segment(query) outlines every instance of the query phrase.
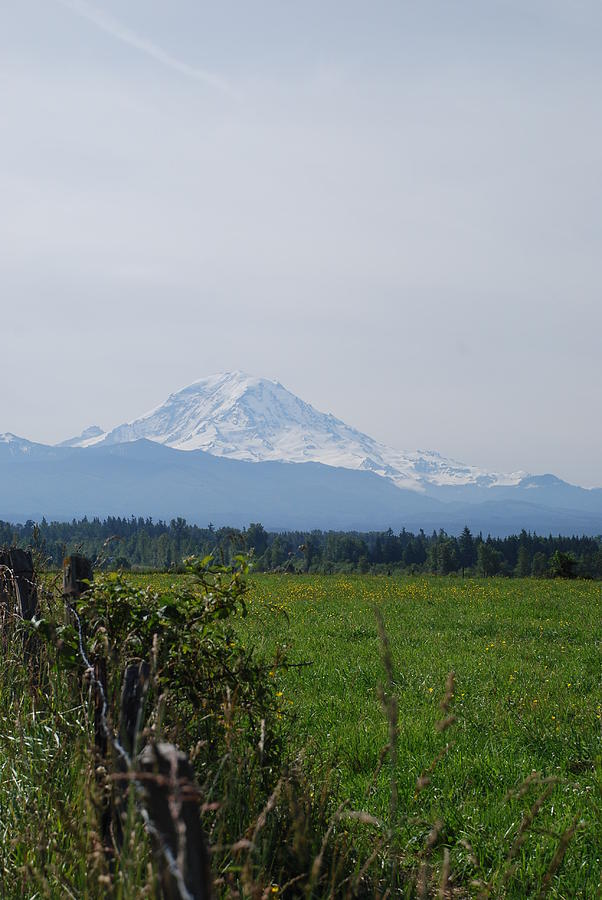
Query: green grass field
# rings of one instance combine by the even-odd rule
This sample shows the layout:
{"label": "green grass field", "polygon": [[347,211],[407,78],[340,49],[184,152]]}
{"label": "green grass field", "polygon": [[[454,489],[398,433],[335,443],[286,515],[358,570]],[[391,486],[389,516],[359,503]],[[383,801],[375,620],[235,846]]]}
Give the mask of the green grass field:
{"label": "green grass field", "polygon": [[[531,896],[541,881],[561,834],[576,819],[580,822],[555,883],[558,897],[594,897],[599,889],[602,830],[600,795],[601,753],[601,587],[596,583],[524,580],[392,579],[373,577],[262,577],[253,578],[251,612],[243,625],[249,641],[258,642],[268,654],[279,642],[289,644],[294,660],[312,662],[310,667],[290,670],[281,679],[283,710],[291,714],[290,741],[312,765],[335,768],[340,798],[349,798],[353,805],[385,819],[390,797],[390,773],[385,767],[371,789],[381,749],[387,743],[387,725],[375,690],[384,677],[374,607],[381,608],[392,648],[400,727],[397,771],[400,822],[406,822],[404,840],[418,844],[435,820],[442,819],[444,842],[451,848],[452,868],[469,878],[503,870],[523,815],[535,800],[535,790],[512,800],[508,796],[534,769],[545,778],[559,778],[533,825],[546,833],[531,834],[516,853],[519,875],[507,883],[509,894]],[[449,670],[456,672],[455,725],[441,735],[433,727],[442,714],[438,706]],[[448,741],[452,745],[433,770],[431,784],[417,796],[415,783]]]}
{"label": "green grass field", "polygon": [[[271,661],[277,648],[287,646],[290,662],[304,665],[270,671],[280,706],[279,720],[289,762],[300,760],[314,814],[322,790],[329,820],[361,867],[382,837],[407,872],[405,896],[414,896],[414,874],[427,859],[434,869],[427,896],[437,896],[437,883],[448,852],[452,887],[444,896],[592,898],[601,895],[602,820],[602,665],[602,590],[596,582],[538,580],[255,575],[250,580],[248,615],[234,623],[242,641]],[[90,802],[89,707],[67,688],[66,676],[50,661],[37,677],[46,692],[38,697],[19,640],[7,634],[2,642],[3,662],[0,679],[0,897],[103,896],[104,884],[89,881],[95,856],[95,814]],[[141,838],[136,852],[125,857],[114,895],[131,900],[147,883],[148,847]],[[381,684],[398,705],[397,763],[382,752],[392,734],[378,693]],[[169,596],[177,575],[132,576],[130,581]],[[387,676],[374,608],[381,610],[391,649],[392,669]],[[449,671],[455,672],[455,692],[449,711],[439,707]],[[348,809],[374,818],[339,820],[332,814],[346,801]],[[451,712],[457,718],[447,729],[437,732],[436,723]],[[398,788],[398,802],[391,804],[393,782]],[[276,842],[286,840],[273,821]],[[269,893],[282,892],[275,883]]]}
{"label": "green grass field", "polygon": [[[505,879],[504,896],[536,896],[562,834],[576,822],[575,833],[550,889],[558,897],[591,897],[599,895],[602,851],[601,755],[602,677],[602,588],[595,582],[526,579],[392,578],[373,576],[256,576],[252,577],[249,616],[238,625],[245,637],[270,657],[277,646],[287,645],[292,660],[311,664],[275,674],[281,694],[283,721],[291,754],[298,753],[319,776],[331,770],[333,803],[347,798],[353,806],[385,820],[389,814],[392,772],[386,763],[374,779],[381,751],[387,742],[387,721],[376,691],[385,678],[374,607],[382,612],[393,655],[395,691],[400,712],[397,772],[399,837],[408,858],[419,855],[433,823],[440,822],[442,842],[450,848],[452,870],[468,889],[472,880]],[[454,725],[442,734],[434,726],[442,716],[439,706],[449,671],[455,672]],[[544,789],[549,795],[521,841],[521,822]],[[416,792],[417,780],[439,756],[426,789]],[[544,782],[520,793],[521,783],[535,771]],[[167,588],[170,576],[154,576],[156,587]]]}

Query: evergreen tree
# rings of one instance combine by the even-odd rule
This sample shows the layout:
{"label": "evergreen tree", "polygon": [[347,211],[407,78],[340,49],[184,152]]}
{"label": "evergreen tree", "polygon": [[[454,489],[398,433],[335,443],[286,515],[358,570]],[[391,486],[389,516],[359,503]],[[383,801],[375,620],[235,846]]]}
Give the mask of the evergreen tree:
{"label": "evergreen tree", "polygon": [[576,575],[576,570],[577,562],[575,558],[571,553],[567,553],[556,550],[550,559],[549,568],[552,577],[563,578],[574,578]]}
{"label": "evergreen tree", "polygon": [[521,545],[518,550],[517,563],[514,572],[515,575],[522,578],[527,577],[531,574],[531,559],[527,546]]}
{"label": "evergreen tree", "polygon": [[547,559],[545,553],[539,551],[534,554],[531,568],[531,572],[534,577],[542,577],[548,573],[548,568]]}
{"label": "evergreen tree", "polygon": [[246,532],[246,542],[248,550],[253,550],[255,557],[262,557],[266,550],[268,543],[268,536],[262,525],[259,523],[251,523]]}
{"label": "evergreen tree", "polygon": [[468,526],[465,526],[458,540],[459,556],[458,562],[462,570],[463,575],[466,568],[472,568],[476,562],[476,552],[475,543],[471,532]]}
{"label": "evergreen tree", "polygon": [[500,571],[502,560],[502,555],[493,546],[490,542],[484,542],[479,545],[478,552],[478,568],[481,574],[487,577],[495,576]]}

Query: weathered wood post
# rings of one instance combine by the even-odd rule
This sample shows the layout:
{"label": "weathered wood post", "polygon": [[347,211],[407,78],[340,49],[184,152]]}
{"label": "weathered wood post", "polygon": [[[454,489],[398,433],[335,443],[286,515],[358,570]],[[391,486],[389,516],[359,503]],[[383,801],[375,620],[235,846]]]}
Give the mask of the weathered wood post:
{"label": "weathered wood post", "polygon": [[14,574],[16,597],[19,612],[24,619],[30,620],[34,618],[38,605],[37,587],[35,581],[34,565],[31,551],[26,551],[12,548],[9,553],[11,567]]}
{"label": "weathered wood post", "polygon": [[93,570],[91,561],[83,556],[73,555],[65,558],[63,562],[63,593],[66,597],[77,600],[89,585],[85,582],[92,582],[93,578]]}
{"label": "weathered wood post", "polygon": [[137,731],[143,723],[140,721],[142,704],[146,693],[150,675],[150,665],[144,660],[127,665],[125,670],[122,688],[120,711],[119,732],[119,738],[122,746],[130,756],[135,752],[136,747]]}
{"label": "weathered wood post", "polygon": [[[88,588],[93,580],[93,570],[91,561],[85,557],[77,555],[72,555],[65,558],[63,562],[63,595],[69,601],[76,602]],[[104,758],[107,752],[107,744],[106,725],[103,714],[107,688],[106,660],[102,657],[94,661],[94,675],[96,683],[102,687],[95,690],[95,715],[94,719],[95,731],[95,746],[100,756]]]}
{"label": "weathered wood post", "polygon": [[1,569],[0,594],[2,601],[6,607],[12,606],[13,611],[17,612],[23,619],[33,619],[37,611],[38,603],[37,587],[35,583],[34,565],[31,551],[27,551],[15,548],[0,550],[0,565]]}
{"label": "weathered wood post", "polygon": [[[150,666],[146,661],[140,660],[127,666],[124,673],[121,696],[118,734],[120,744],[130,760],[136,751],[138,733],[142,725],[143,705],[150,677]],[[121,849],[123,842],[123,826],[127,813],[129,790],[129,779],[125,778],[121,781],[116,781],[114,802],[115,810],[113,835],[117,848]],[[129,767],[126,759],[118,754],[116,760],[117,767],[122,773],[126,773]]]}
{"label": "weathered wood post", "polygon": [[212,897],[210,869],[206,843],[200,820],[200,794],[195,782],[193,769],[186,755],[173,745],[165,743],[147,744],[138,759],[139,771],[146,776],[140,779],[143,790],[143,803],[148,814],[153,845],[161,866],[161,882],[164,897],[168,900],[208,900]]}

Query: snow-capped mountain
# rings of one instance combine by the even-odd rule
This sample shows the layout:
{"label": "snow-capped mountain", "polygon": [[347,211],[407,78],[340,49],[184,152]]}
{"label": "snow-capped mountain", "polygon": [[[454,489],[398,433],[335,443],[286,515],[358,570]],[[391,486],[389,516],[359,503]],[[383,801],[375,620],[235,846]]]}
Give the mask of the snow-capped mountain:
{"label": "snow-capped mountain", "polygon": [[164,403],[142,416],[106,432],[94,425],[77,437],[64,442],[62,446],[83,447],[126,443],[146,439],[180,450],[202,450],[216,456],[255,462],[277,461],[290,463],[317,462],[330,466],[370,471],[393,481],[398,487],[424,492],[430,486],[509,486],[518,484],[526,473],[518,472],[507,475],[492,473],[445,458],[433,451],[401,451],[387,447],[329,414],[321,413],[283,387],[279,382],[252,376],[238,371],[206,377],[170,395]]}
{"label": "snow-capped mountain", "polygon": [[33,442],[13,434],[13,433],[8,432],[6,433],[0,434],[0,445],[4,445],[4,450],[14,455],[17,454],[25,454],[30,453],[32,448],[36,446]]}
{"label": "snow-capped mountain", "polygon": [[602,534],[602,489],[583,489],[550,475],[494,474],[447,459],[432,451],[403,451],[392,449],[299,399],[277,382],[236,372],[205,378],[175,393],[155,410],[107,432],[95,425],[74,438],[54,446],[33,442],[9,433],[0,435],[0,519],[7,521],[47,518],[70,519],[76,516],[137,515],[165,518],[184,516],[190,523],[242,526],[257,520],[270,530],[323,528],[361,530],[442,528],[458,534],[466,524],[474,531],[499,535],[515,534],[523,528],[542,533]]}

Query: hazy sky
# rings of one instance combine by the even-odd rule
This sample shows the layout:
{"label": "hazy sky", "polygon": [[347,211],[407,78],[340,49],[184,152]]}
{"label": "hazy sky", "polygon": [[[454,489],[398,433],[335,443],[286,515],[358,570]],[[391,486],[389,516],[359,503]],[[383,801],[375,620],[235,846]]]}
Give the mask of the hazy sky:
{"label": "hazy sky", "polygon": [[287,2],[174,0],[4,0],[0,6],[0,374],[4,385],[0,429],[45,442],[62,439],[95,422],[106,428],[143,413],[178,388],[209,373],[237,369],[276,378],[304,399],[400,449],[422,447],[495,470],[549,471],[586,485],[602,484],[602,3],[576,0],[361,0]]}

